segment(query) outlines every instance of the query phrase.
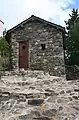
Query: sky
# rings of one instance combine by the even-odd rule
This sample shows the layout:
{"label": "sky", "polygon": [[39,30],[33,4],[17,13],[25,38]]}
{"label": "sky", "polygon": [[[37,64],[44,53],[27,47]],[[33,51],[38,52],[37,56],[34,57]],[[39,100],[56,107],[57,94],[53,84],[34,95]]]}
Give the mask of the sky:
{"label": "sky", "polygon": [[4,23],[4,25],[0,25],[0,31],[1,33],[1,29],[6,28],[7,30],[11,28],[21,22],[26,19],[32,15],[34,15],[38,17],[42,18],[49,21],[60,25],[65,26],[64,20],[68,20],[69,16],[70,13],[71,15],[71,10],[74,8],[79,8],[79,0],[0,0],[0,21],[1,19]]}

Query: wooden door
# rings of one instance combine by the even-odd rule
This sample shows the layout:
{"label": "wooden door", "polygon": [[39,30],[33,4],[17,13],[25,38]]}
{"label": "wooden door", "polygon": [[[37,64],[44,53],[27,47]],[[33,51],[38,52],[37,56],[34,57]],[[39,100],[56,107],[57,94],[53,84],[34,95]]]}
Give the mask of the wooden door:
{"label": "wooden door", "polygon": [[19,42],[19,68],[24,68],[26,70],[28,67],[28,42]]}

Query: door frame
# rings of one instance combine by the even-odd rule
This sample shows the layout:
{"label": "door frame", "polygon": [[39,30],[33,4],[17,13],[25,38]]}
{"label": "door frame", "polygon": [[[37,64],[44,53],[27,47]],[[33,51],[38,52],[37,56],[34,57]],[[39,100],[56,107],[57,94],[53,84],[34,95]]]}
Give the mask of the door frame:
{"label": "door frame", "polygon": [[29,67],[29,41],[19,41],[19,54],[18,59],[19,57],[18,65],[19,63],[19,69],[21,69],[20,64],[20,58],[21,60],[20,55],[20,44],[26,43],[28,47],[27,50],[27,58],[28,56],[27,61],[27,67],[24,68],[26,71]]}

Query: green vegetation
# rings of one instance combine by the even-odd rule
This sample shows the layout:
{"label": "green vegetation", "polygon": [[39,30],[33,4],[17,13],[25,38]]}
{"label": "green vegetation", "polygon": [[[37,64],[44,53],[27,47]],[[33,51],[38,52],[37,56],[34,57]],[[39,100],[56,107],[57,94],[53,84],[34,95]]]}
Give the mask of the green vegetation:
{"label": "green vegetation", "polygon": [[8,56],[9,54],[9,45],[5,39],[5,38],[0,37],[0,54],[3,58],[3,56]]}
{"label": "green vegetation", "polygon": [[68,32],[68,37],[66,41],[66,64],[71,65],[79,65],[79,17],[78,10],[77,9],[73,9],[72,12],[71,16],[70,14],[69,16],[71,17],[67,20],[69,21],[65,21],[67,30]]}
{"label": "green vegetation", "polygon": [[5,39],[6,38],[0,37],[0,75],[1,77],[2,71],[4,71],[8,69],[10,65],[9,58],[9,45]]}

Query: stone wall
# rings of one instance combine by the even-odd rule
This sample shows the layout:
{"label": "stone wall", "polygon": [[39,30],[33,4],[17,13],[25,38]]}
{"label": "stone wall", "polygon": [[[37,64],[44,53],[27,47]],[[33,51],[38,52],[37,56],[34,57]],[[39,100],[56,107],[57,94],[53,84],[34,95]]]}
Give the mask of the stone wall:
{"label": "stone wall", "polygon": [[19,68],[19,44],[16,40],[16,34],[14,33],[12,33],[11,38],[11,57],[12,63],[12,67],[14,70]]}
{"label": "stone wall", "polygon": [[[18,68],[18,42],[21,41],[28,41],[29,43],[29,68],[33,70],[43,70],[48,71],[51,73],[49,74],[60,76],[65,74],[64,61],[64,55],[63,44],[63,40],[62,31],[59,30],[47,24],[39,22],[35,20],[33,20],[24,25],[20,25],[22,26],[12,33],[11,42],[12,40],[12,56],[13,66],[14,64],[13,68]],[[45,44],[45,50],[42,50],[41,44]]]}

